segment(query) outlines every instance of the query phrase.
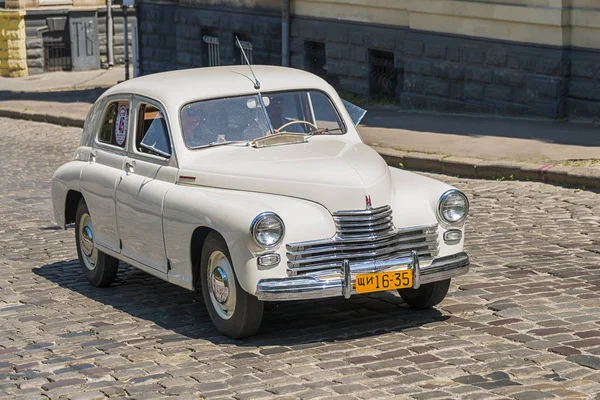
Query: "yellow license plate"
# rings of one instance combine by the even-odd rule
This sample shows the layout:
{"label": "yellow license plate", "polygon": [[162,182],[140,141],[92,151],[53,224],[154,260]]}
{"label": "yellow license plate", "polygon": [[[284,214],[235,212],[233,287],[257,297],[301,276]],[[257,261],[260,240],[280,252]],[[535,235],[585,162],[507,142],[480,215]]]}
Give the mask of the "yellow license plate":
{"label": "yellow license plate", "polygon": [[392,290],[412,287],[412,270],[402,270],[398,271],[377,273],[357,275],[355,281],[355,289],[357,293],[367,293],[371,292]]}

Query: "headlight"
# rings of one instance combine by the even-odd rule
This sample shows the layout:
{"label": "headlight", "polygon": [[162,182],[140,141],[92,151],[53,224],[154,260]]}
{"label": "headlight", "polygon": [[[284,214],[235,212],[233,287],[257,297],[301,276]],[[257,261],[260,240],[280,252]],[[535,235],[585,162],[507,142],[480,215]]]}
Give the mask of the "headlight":
{"label": "headlight", "polygon": [[283,222],[279,216],[271,212],[266,212],[258,215],[252,222],[250,230],[251,235],[256,243],[261,247],[266,249],[275,247],[282,242],[285,230]]}
{"label": "headlight", "polygon": [[469,208],[468,200],[463,193],[455,189],[452,189],[445,192],[439,199],[437,212],[441,225],[457,225],[462,223],[466,218]]}

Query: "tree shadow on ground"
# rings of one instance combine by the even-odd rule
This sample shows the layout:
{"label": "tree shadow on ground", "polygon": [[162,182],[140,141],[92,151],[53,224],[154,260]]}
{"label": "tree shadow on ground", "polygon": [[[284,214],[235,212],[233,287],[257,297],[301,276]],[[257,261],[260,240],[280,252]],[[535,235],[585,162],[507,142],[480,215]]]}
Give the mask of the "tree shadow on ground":
{"label": "tree shadow on ground", "polygon": [[420,311],[410,310],[399,297],[387,292],[368,295],[354,296],[349,300],[341,298],[285,302],[267,302],[262,325],[258,334],[244,340],[233,340],[218,333],[214,328],[205,309],[201,293],[191,292],[122,263],[115,283],[110,288],[95,288],[88,284],[80,269],[78,259],[48,264],[32,270],[35,274],[55,283],[60,286],[138,318],[150,321],[169,332],[160,335],[157,331],[159,341],[182,341],[192,339],[205,339],[218,344],[224,343],[250,347],[265,346],[288,346],[292,349],[314,347],[323,342],[335,342],[374,336],[390,332],[401,331],[448,319],[435,309]]}
{"label": "tree shadow on ground", "polygon": [[529,139],[550,143],[595,147],[600,145],[600,136],[598,132],[598,127],[590,123],[561,122],[550,120],[531,120],[490,116],[470,116],[446,114],[434,114],[404,111],[380,109],[370,109],[362,121],[361,126],[373,128],[400,129],[421,132],[443,133],[464,136],[488,136],[508,138]]}

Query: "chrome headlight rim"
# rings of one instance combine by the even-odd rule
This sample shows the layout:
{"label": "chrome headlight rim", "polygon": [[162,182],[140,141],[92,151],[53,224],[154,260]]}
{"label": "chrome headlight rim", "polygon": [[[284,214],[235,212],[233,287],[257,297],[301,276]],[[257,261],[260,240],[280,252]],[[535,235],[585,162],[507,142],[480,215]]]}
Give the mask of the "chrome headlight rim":
{"label": "chrome headlight rim", "polygon": [[[449,189],[440,196],[437,206],[436,211],[436,215],[439,223],[444,227],[462,227],[468,215],[470,208],[469,200],[465,194],[461,191],[457,189]],[[442,211],[442,207],[447,199],[452,195],[454,195],[457,194],[463,198],[466,204],[466,210],[463,216],[459,220],[455,221],[449,221],[445,219]]]}
{"label": "chrome headlight rim", "polygon": [[[270,250],[275,248],[279,246],[283,241],[285,234],[285,225],[280,217],[275,213],[270,211],[266,211],[259,214],[254,218],[250,226],[250,235],[255,245],[264,250]],[[270,245],[266,245],[261,243],[257,240],[256,234],[256,230],[260,222],[267,217],[272,217],[276,219],[280,223],[282,232],[278,240],[274,243]]]}

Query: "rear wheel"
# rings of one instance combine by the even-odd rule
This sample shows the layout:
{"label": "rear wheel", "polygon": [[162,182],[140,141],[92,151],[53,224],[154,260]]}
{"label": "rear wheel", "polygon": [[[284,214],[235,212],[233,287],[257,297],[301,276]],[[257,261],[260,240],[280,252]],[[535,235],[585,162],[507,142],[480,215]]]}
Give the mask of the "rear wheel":
{"label": "rear wheel", "polygon": [[451,280],[447,279],[442,281],[434,282],[422,285],[417,289],[400,289],[398,291],[403,300],[413,309],[426,309],[431,308],[441,303],[447,294]]}
{"label": "rear wheel", "polygon": [[118,260],[100,251],[95,247],[94,240],[94,227],[92,219],[85,201],[81,198],[76,213],[76,226],[75,230],[76,238],[76,244],[79,261],[84,274],[90,284],[97,287],[107,287],[115,280],[118,268]]}
{"label": "rear wheel", "polygon": [[238,283],[228,250],[225,242],[217,233],[211,233],[207,237],[203,247],[200,263],[200,274],[203,298],[211,320],[218,331],[230,337],[237,339],[249,336],[257,332],[262,320],[264,304],[254,296],[244,291]]}

